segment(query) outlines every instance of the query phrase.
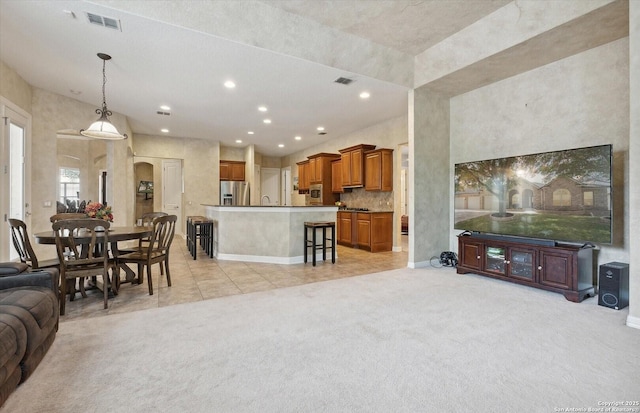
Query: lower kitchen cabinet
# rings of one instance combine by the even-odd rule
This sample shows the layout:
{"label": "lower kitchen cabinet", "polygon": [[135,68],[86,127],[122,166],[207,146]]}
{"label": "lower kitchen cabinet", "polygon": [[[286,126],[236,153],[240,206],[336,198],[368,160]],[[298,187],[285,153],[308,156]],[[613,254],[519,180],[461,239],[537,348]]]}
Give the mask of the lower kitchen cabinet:
{"label": "lower kitchen cabinet", "polygon": [[460,235],[458,239],[458,248],[459,262],[457,268],[457,274],[474,273],[538,288],[561,293],[570,301],[579,302],[586,297],[594,294],[592,248],[588,246],[560,245],[555,246],[531,244],[524,242],[511,241],[507,238],[503,239],[489,239],[478,236]]}
{"label": "lower kitchen cabinet", "polygon": [[338,211],[338,240],[338,244],[349,247],[363,249],[373,252],[391,251],[393,244],[393,212],[370,212]]}

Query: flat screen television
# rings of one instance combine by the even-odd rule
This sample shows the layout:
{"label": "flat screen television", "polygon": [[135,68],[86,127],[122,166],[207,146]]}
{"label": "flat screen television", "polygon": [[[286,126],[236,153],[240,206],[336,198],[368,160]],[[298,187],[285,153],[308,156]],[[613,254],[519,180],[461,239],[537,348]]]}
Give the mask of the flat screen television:
{"label": "flat screen television", "polygon": [[612,145],[595,146],[455,164],[454,180],[455,192],[455,209],[454,228],[474,233],[521,237],[559,242],[578,243],[612,243]]}

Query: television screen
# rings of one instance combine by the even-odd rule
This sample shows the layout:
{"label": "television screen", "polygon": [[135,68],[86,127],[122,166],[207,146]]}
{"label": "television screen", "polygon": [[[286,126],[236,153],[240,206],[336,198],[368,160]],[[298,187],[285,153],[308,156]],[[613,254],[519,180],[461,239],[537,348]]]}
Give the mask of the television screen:
{"label": "television screen", "polygon": [[151,181],[146,181],[142,180],[144,181],[140,181],[138,189],[139,194],[140,193],[146,193],[150,194],[153,193],[153,182]]}
{"label": "television screen", "polygon": [[463,163],[455,164],[455,208],[454,229],[476,232],[573,242],[612,243],[612,145],[597,146]]}

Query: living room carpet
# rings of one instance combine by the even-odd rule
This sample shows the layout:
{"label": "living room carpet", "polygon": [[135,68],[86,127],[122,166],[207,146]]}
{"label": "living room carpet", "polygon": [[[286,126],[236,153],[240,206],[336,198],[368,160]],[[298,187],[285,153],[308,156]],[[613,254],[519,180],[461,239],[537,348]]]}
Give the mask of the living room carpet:
{"label": "living room carpet", "polygon": [[576,305],[561,295],[474,275],[457,275],[452,268],[424,268],[391,271],[129,313],[62,323],[55,343],[31,378],[13,393],[0,412],[478,412],[553,412],[568,408],[598,408],[604,402],[640,400],[640,331],[624,326],[627,310],[617,311],[598,306],[595,297]]}

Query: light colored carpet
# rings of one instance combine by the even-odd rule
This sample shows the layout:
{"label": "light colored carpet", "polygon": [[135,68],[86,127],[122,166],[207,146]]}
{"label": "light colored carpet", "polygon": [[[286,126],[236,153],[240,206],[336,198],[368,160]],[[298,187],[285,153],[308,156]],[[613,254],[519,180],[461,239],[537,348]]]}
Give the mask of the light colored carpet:
{"label": "light colored carpet", "polygon": [[598,306],[594,297],[580,304],[570,303],[561,295],[473,275],[457,275],[451,268],[399,270],[130,313],[62,323],[56,341],[32,377],[12,394],[0,412],[455,412],[553,412],[563,408],[596,408],[602,402],[640,399],[640,331],[623,325],[627,313]]}

